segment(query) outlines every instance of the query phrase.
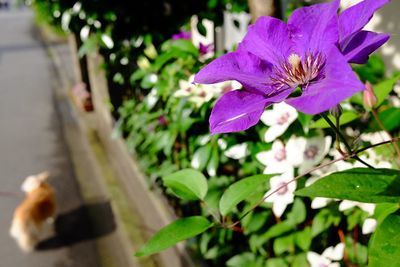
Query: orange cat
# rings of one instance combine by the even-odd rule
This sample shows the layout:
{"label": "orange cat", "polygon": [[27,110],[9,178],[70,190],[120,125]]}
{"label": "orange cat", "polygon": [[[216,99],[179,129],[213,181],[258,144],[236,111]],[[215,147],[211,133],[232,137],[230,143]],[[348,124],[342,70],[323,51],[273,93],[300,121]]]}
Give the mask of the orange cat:
{"label": "orange cat", "polygon": [[54,189],[46,182],[49,175],[46,171],[40,174],[27,177],[20,188],[26,193],[26,197],[22,203],[16,208],[10,231],[10,235],[15,238],[18,244],[23,251],[28,252],[32,251],[35,247],[39,240],[43,224],[47,221],[53,221],[55,216],[56,208]]}

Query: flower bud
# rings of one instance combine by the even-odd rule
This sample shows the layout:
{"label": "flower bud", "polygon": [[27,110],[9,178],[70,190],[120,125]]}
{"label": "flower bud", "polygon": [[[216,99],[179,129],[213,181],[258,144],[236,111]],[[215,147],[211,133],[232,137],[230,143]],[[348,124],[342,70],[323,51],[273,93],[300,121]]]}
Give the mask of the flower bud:
{"label": "flower bud", "polygon": [[332,107],[329,111],[329,113],[335,118],[339,118],[342,114],[342,110],[343,112],[341,105],[339,104],[335,105],[337,106]]}
{"label": "flower bud", "polygon": [[363,100],[364,106],[369,109],[371,109],[376,105],[377,101],[377,99],[373,91],[372,84],[367,81],[365,85],[366,87],[365,91],[364,89]]}

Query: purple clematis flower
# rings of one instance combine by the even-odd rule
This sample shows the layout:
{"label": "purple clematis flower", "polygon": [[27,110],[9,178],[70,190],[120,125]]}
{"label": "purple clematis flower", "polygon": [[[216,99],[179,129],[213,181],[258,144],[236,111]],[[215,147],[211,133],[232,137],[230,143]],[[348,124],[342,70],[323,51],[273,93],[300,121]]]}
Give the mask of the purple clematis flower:
{"label": "purple clematis flower", "polygon": [[[312,6],[301,8],[293,12],[287,24],[277,19],[270,17],[260,17],[254,25],[250,26],[246,35],[236,51],[221,56],[203,68],[195,77],[194,82],[199,83],[209,84],[230,80],[236,80],[242,84],[244,89],[229,92],[223,95],[217,102],[211,113],[210,122],[211,134],[246,130],[257,123],[265,108],[270,104],[284,101],[302,112],[309,114],[316,114],[326,111],[340,102],[358,92],[364,90],[365,86],[358,80],[349,63],[365,63],[369,55],[386,42],[390,36],[386,34],[380,34],[361,30],[371,18],[374,12],[390,0],[366,0],[338,14],[340,0],[334,0],[329,3],[317,4]],[[301,95],[296,97],[291,95],[296,88],[300,88]]]}
{"label": "purple clematis flower", "polygon": [[172,37],[173,40],[180,40],[178,39],[190,40],[191,38],[191,32],[189,31],[182,31],[176,34],[173,34]]}

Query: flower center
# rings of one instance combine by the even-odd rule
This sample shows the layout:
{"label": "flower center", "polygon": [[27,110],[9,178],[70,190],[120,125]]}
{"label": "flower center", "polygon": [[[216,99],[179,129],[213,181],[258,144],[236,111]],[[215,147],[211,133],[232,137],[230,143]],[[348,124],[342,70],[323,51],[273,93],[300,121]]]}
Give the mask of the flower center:
{"label": "flower center", "polygon": [[282,161],[286,159],[286,151],[283,147],[282,149],[280,149],[277,151],[276,152],[274,156],[277,161]]}
{"label": "flower center", "polygon": [[287,112],[286,112],[283,114],[279,117],[278,117],[277,121],[276,121],[278,125],[282,125],[286,123],[287,123],[288,120],[290,116],[291,115]]}
{"label": "flower center", "polygon": [[287,183],[284,182],[280,182],[277,186],[277,188],[280,188],[277,192],[278,195],[283,195],[288,192],[288,188]]}
{"label": "flower center", "polygon": [[308,147],[304,152],[305,157],[308,159],[314,159],[317,154],[318,154],[319,150],[318,146],[312,145]]}
{"label": "flower center", "polygon": [[324,56],[320,53],[313,53],[309,52],[304,55],[303,61],[298,54],[292,53],[285,62],[281,63],[279,67],[275,66],[274,69],[275,74],[271,79],[273,84],[278,90],[284,87],[288,86],[292,88],[296,88],[298,86],[307,87],[309,83],[319,78],[323,75],[322,71],[326,61]]}

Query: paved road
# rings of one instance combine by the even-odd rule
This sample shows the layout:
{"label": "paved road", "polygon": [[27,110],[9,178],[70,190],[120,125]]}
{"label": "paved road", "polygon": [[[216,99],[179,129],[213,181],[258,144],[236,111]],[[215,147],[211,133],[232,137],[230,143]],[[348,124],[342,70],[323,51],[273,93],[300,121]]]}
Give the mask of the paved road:
{"label": "paved road", "polygon": [[[32,30],[33,24],[33,17],[30,11],[18,11],[0,12],[0,192],[11,192],[10,196],[0,193],[0,267],[94,267],[99,265],[96,249],[93,240],[85,238],[85,231],[92,229],[82,217],[86,214],[80,209],[82,202],[74,176],[61,129],[61,125],[54,98],[54,73],[51,69],[50,59]],[[59,211],[65,221],[57,223],[64,232],[61,239],[57,238],[49,239],[43,244],[42,249],[31,254],[25,254],[20,251],[8,233],[13,211],[23,196],[19,189],[21,183],[26,176],[37,173],[48,169],[52,175],[50,182],[56,187]],[[73,237],[77,230],[79,235]]]}

